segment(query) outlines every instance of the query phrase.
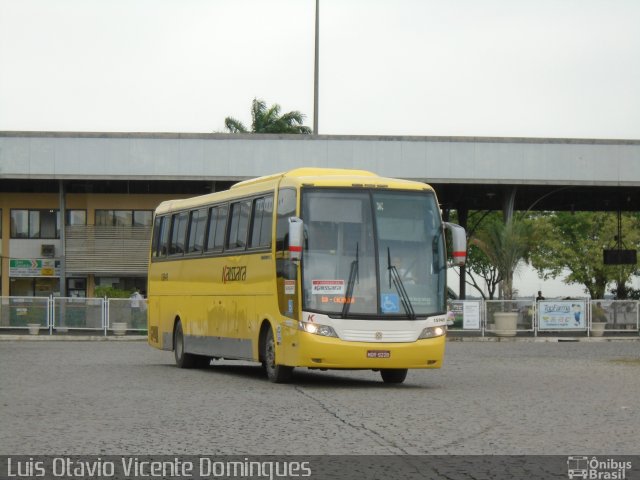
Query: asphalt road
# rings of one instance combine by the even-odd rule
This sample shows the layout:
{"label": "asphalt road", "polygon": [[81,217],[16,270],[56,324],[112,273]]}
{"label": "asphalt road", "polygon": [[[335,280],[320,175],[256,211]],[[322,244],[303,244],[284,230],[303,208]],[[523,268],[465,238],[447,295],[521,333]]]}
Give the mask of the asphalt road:
{"label": "asphalt road", "polygon": [[640,342],[562,343],[450,342],[442,370],[411,371],[403,385],[383,385],[378,374],[370,371],[326,372],[297,370],[294,383],[287,385],[270,384],[258,365],[217,362],[205,370],[180,370],[173,365],[173,354],[152,349],[143,342],[0,341],[0,455],[135,454],[211,455],[234,454],[366,454],[371,455],[434,454],[621,455],[640,455]]}

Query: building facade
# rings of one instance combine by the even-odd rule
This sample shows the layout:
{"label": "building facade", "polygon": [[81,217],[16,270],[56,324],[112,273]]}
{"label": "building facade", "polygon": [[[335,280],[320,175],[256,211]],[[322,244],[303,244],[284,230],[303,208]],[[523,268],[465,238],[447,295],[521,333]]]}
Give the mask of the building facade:
{"label": "building facade", "polygon": [[0,288],[2,296],[94,296],[101,287],[145,291],[149,241],[153,209],[162,201],[225,190],[237,181],[303,166],[368,169],[381,175],[425,181],[435,186],[443,211],[458,210],[461,220],[469,209],[627,210],[640,211],[640,140],[606,140],[426,137],[374,137],[352,136],[193,134],[83,133],[49,132],[0,132],[0,244],[1,266]]}
{"label": "building facade", "polygon": [[[97,287],[110,287],[125,290],[146,289],[146,275],[149,241],[153,210],[161,201],[198,192],[175,194],[67,193],[0,193],[0,206],[2,241],[2,276],[1,280],[2,296],[94,296]],[[63,190],[70,182],[61,181]]]}

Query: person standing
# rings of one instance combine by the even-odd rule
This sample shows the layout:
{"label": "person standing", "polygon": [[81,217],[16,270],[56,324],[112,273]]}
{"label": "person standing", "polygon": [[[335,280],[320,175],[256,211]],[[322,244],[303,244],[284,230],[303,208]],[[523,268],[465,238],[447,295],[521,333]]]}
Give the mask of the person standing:
{"label": "person standing", "polygon": [[132,323],[131,327],[135,329],[144,328],[146,323],[146,318],[144,318],[145,303],[144,298],[141,294],[138,289],[134,289],[136,290],[130,295],[130,303]]}

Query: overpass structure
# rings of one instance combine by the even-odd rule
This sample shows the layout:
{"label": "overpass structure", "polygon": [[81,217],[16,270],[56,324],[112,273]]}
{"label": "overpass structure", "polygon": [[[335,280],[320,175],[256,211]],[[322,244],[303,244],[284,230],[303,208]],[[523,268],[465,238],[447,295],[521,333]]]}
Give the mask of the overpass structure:
{"label": "overpass structure", "polygon": [[15,190],[33,183],[66,180],[139,182],[172,182],[203,183],[203,193],[240,180],[305,166],[368,169],[381,175],[426,181],[435,187],[444,209],[569,210],[640,210],[640,140],[557,139],[549,138],[421,137],[309,135],[125,133],[21,132],[0,132],[0,187],[0,191]]}

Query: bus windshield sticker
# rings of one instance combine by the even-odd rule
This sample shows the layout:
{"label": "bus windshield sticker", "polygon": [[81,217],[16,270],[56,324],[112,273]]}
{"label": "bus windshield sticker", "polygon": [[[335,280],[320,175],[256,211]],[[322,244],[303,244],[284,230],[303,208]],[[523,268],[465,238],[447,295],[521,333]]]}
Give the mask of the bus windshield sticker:
{"label": "bus windshield sticker", "polygon": [[291,295],[295,294],[295,289],[296,281],[294,280],[284,280],[284,293],[287,295]]}
{"label": "bus windshield sticker", "polygon": [[399,296],[396,294],[382,294],[381,299],[381,308],[383,313],[396,313],[400,312],[400,305]]}
{"label": "bus windshield sticker", "polygon": [[325,295],[329,294],[340,295],[344,295],[345,291],[345,284],[344,280],[312,280],[312,294],[317,295]]}
{"label": "bus windshield sticker", "polygon": [[345,304],[345,303],[354,304],[356,303],[356,299],[353,297],[335,296],[331,297],[327,296],[322,296],[321,298],[321,302],[324,303]]}

